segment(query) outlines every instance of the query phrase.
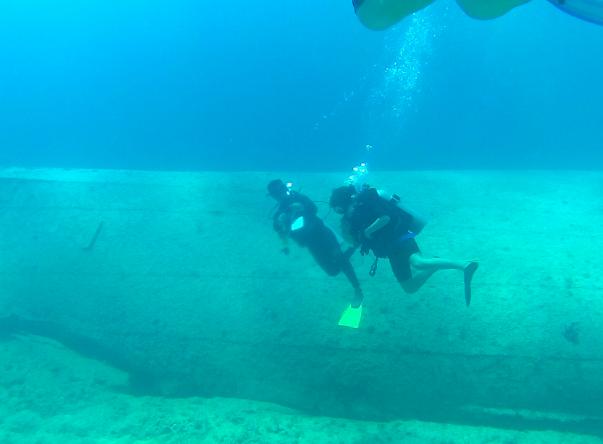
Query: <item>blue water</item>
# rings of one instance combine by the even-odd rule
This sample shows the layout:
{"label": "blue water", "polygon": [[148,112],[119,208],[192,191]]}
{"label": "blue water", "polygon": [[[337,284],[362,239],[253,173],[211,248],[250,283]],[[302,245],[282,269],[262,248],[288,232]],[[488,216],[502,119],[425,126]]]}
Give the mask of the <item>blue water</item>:
{"label": "blue water", "polygon": [[303,170],[348,169],[366,156],[366,145],[371,145],[373,169],[428,168],[603,168],[603,110],[603,28],[569,17],[543,1],[536,0],[500,19],[483,23],[465,17],[453,3],[443,0],[388,32],[368,32],[356,21],[350,2],[269,2],[268,7],[238,0],[215,2],[185,0],[112,2],[92,0],[86,2],[26,0],[8,0],[0,3],[0,165],[196,170],[200,169]]}

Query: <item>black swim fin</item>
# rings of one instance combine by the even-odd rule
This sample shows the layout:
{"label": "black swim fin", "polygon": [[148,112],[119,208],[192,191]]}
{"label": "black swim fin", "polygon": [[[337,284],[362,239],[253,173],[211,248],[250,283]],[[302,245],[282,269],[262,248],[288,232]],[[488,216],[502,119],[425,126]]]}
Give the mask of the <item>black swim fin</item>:
{"label": "black swim fin", "polygon": [[479,265],[477,262],[470,262],[464,270],[464,285],[465,297],[466,305],[469,306],[471,302],[471,296],[472,298],[471,289],[471,284],[473,276]]}

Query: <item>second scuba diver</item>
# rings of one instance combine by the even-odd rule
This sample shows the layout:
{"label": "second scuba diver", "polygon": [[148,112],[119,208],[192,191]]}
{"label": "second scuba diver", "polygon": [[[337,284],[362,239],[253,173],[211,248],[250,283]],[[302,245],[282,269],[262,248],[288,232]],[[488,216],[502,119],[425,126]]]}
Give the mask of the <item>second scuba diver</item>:
{"label": "second scuba diver", "polygon": [[351,307],[359,307],[363,299],[362,290],[349,258],[353,250],[344,253],[335,235],[323,222],[317,215],[317,207],[307,196],[289,189],[282,181],[277,179],[272,181],[268,184],[268,194],[279,203],[273,218],[273,227],[283,242],[283,253],[289,254],[288,239],[292,239],[299,245],[308,249],[316,262],[328,275],[333,276],[343,272],[354,289],[354,295],[351,301]]}
{"label": "second scuba diver", "polygon": [[[352,185],[339,187],[333,190],[330,200],[330,205],[337,213],[342,215],[342,230],[347,240],[360,247],[363,255],[372,250],[377,258],[388,258],[394,275],[406,293],[415,293],[437,270],[452,269],[462,270],[464,274],[465,298],[467,307],[471,301],[471,280],[478,266],[477,262],[453,260],[436,257],[429,258],[422,255],[415,238],[422,227],[411,214],[401,208],[393,198],[389,200],[381,197],[375,188],[365,186],[359,191]],[[371,274],[375,273],[377,261],[371,269]]]}

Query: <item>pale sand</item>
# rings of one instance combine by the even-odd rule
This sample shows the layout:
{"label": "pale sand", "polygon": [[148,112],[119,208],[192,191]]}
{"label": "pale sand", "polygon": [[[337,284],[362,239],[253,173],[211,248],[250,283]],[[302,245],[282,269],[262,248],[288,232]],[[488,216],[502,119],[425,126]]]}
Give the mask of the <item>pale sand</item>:
{"label": "pale sand", "polygon": [[[294,247],[289,257],[282,256],[268,216],[272,203],[265,195],[265,183],[275,177],[290,178],[314,199],[324,200],[345,174],[190,173],[36,170],[2,170],[0,226],[0,316],[19,314],[25,318],[53,322],[78,335],[94,339],[127,360],[161,376],[167,393],[181,382],[189,393],[209,393],[276,402],[327,415],[363,416],[364,411],[400,417],[398,408],[421,404],[431,409],[440,405],[546,409],[575,413],[600,412],[603,389],[603,318],[601,262],[603,214],[603,173],[597,172],[394,172],[374,174],[372,183],[400,193],[406,203],[428,216],[429,224],[418,240],[427,254],[480,259],[471,308],[464,307],[461,273],[441,272],[416,295],[403,295],[384,262],[373,280],[366,275],[372,258],[353,257],[366,293],[365,315],[360,330],[343,330],[335,325],[351,289],[342,277],[328,278],[312,261],[306,251]],[[134,400],[103,391],[105,397],[89,405],[154,404],[148,398]],[[101,221],[105,224],[92,251],[86,251]],[[53,396],[42,396],[51,405],[65,406]],[[299,426],[304,433],[322,420]],[[159,400],[163,406],[192,402]],[[78,393],[72,393],[66,404],[79,402]],[[366,427],[348,421],[349,430]],[[16,371],[17,378],[33,370]],[[321,215],[327,215],[327,207],[320,205]],[[327,220],[337,226],[334,214]]]}
{"label": "pale sand", "polygon": [[302,415],[293,410],[267,403],[234,399],[216,398],[209,399],[197,398],[175,399],[155,397],[136,397],[119,391],[127,386],[127,375],[98,362],[81,357],[53,341],[33,336],[3,340],[0,345],[0,443],[91,443],[223,443],[227,444],[272,443],[313,444],[322,443],[345,444],[418,443],[465,443],[469,444],[492,443],[592,444],[603,442],[597,437],[547,431],[519,431],[413,421],[399,421],[378,423]]}

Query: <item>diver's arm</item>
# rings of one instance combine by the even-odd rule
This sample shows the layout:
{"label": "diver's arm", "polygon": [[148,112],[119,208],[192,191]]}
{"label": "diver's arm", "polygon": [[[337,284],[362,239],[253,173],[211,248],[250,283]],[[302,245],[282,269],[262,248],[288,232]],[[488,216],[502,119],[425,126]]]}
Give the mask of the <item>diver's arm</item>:
{"label": "diver's arm", "polygon": [[344,241],[351,245],[353,248],[357,248],[360,244],[360,243],[356,238],[352,230],[349,219],[344,216],[341,220],[341,233]]}
{"label": "diver's arm", "polygon": [[277,233],[282,244],[281,251],[285,254],[289,254],[288,239],[289,235],[286,226],[286,222],[287,218],[286,214],[281,212],[276,215],[275,216],[273,225],[274,229]]}
{"label": "diver's arm", "polygon": [[378,218],[368,227],[364,230],[364,235],[367,239],[371,239],[374,233],[386,226],[390,221],[391,220],[389,216],[385,215]]}
{"label": "diver's arm", "polygon": [[279,233],[279,237],[281,240],[282,246],[280,251],[286,255],[288,255],[290,250],[289,251],[288,236],[284,233]]}

